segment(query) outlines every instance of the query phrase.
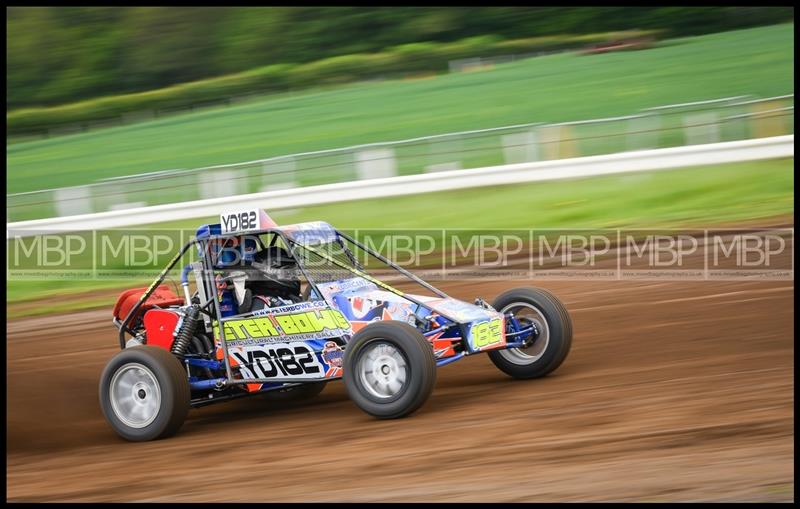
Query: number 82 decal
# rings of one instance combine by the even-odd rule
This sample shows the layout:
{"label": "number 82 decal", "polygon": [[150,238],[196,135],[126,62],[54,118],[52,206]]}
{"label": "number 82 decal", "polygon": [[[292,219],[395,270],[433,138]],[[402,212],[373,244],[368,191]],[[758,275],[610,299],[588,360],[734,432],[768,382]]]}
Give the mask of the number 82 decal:
{"label": "number 82 decal", "polygon": [[503,318],[496,318],[492,320],[476,324],[472,327],[471,332],[472,343],[475,349],[482,349],[499,344],[504,342],[503,329]]}

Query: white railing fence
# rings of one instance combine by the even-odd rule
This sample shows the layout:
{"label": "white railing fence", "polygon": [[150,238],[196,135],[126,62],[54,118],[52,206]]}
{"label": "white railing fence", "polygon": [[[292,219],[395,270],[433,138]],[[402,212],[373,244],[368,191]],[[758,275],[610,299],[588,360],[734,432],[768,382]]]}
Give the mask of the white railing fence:
{"label": "white railing fence", "polygon": [[641,171],[658,171],[692,166],[794,156],[794,135],[785,135],[758,139],[659,149],[626,152],[550,161],[529,162],[481,168],[427,173],[404,176],[387,177],[298,188],[266,191],[257,193],[90,214],[19,222],[7,224],[7,239],[52,233],[120,227],[213,216],[232,208],[264,208],[271,210],[362,199],[407,195],[466,188],[594,176]]}
{"label": "white railing fence", "polygon": [[546,161],[634,151],[770,137],[794,133],[793,94],[767,98],[741,96],[648,108],[632,115],[561,123],[532,123],[422,137],[280,156],[247,162],[190,169],[173,169],[107,179],[86,185],[7,195],[7,222],[118,211],[181,202],[187,202],[337,183]]}

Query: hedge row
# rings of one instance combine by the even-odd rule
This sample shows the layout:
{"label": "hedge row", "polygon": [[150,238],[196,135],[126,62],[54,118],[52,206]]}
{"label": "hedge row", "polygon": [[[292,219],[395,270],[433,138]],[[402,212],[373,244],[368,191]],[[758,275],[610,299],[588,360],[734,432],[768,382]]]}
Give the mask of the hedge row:
{"label": "hedge row", "polygon": [[50,129],[118,118],[123,114],[147,111],[186,109],[199,104],[223,101],[246,95],[276,93],[322,85],[341,84],[382,77],[393,77],[426,72],[446,71],[449,61],[457,59],[553,51],[578,48],[607,41],[645,37],[661,37],[662,31],[643,30],[582,35],[569,35],[510,40],[505,41],[495,36],[478,36],[451,43],[423,42],[392,47],[380,53],[343,55],[300,65],[282,64],[266,66],[235,74],[178,85],[152,91],[99,98],[55,107],[22,109],[7,113],[7,136],[43,133]]}

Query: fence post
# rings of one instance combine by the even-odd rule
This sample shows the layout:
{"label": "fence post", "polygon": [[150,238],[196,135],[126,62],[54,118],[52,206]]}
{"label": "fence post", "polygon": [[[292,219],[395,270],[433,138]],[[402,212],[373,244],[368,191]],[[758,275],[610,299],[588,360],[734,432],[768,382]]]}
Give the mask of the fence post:
{"label": "fence post", "polygon": [[501,137],[502,141],[504,156],[504,160],[506,164],[512,164],[528,162],[532,162],[538,160],[538,146],[534,129],[529,129],[519,133],[506,134]]}
{"label": "fence post", "polygon": [[719,142],[719,130],[718,117],[716,112],[705,112],[683,116],[683,123],[685,128],[686,138],[685,143],[688,145]]}
{"label": "fence post", "polygon": [[357,174],[359,179],[383,178],[396,176],[397,172],[394,150],[391,148],[372,148],[374,149],[361,150],[355,153]]}
{"label": "fence post", "polygon": [[204,199],[229,196],[240,194],[239,188],[241,187],[241,171],[233,170],[219,170],[211,172],[198,173],[198,183],[200,192],[200,196]]}
{"label": "fence post", "polygon": [[645,150],[658,148],[659,144],[658,135],[658,131],[661,126],[661,120],[659,115],[653,111],[642,115],[629,119],[627,124],[626,147],[629,150]]}
{"label": "fence post", "polygon": [[67,187],[54,190],[55,206],[58,216],[65,216],[85,214],[89,214],[93,212],[91,201],[91,195],[89,186],[80,186],[76,187]]}

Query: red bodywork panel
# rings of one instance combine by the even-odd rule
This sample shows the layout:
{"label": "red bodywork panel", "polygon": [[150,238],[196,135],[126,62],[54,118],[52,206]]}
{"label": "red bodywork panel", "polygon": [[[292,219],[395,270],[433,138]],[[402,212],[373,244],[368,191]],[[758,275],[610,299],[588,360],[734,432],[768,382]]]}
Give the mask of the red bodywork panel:
{"label": "red bodywork panel", "polygon": [[[147,301],[143,304],[131,323],[135,324],[138,319],[145,311],[154,307],[154,306],[165,307],[184,304],[184,299],[175,294],[168,286],[160,285],[150,296]],[[144,293],[146,292],[147,288],[138,288],[125,291],[120,296],[114,308],[113,313],[116,318],[122,321],[136,304]]]}
{"label": "red bodywork panel", "polygon": [[180,314],[174,310],[158,309],[149,309],[144,316],[144,323],[146,334],[146,344],[163,348],[168,351],[171,350],[174,339],[173,334],[180,319]]}

